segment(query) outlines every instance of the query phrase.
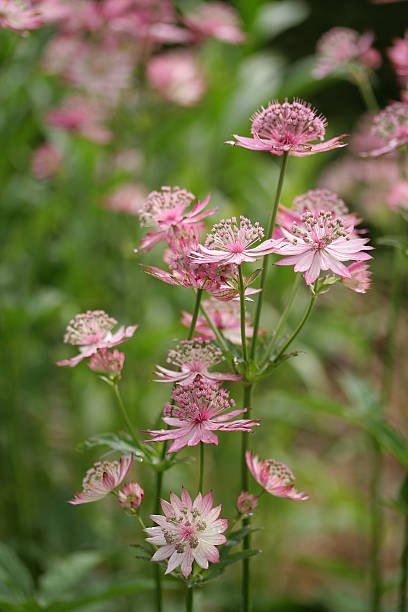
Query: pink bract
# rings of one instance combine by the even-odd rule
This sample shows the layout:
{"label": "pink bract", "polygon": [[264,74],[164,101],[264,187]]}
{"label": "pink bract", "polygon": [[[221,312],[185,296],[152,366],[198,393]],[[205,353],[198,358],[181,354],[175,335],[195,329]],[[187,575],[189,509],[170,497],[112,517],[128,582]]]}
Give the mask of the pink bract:
{"label": "pink bract", "polygon": [[196,10],[185,15],[183,20],[185,24],[191,31],[194,41],[198,43],[203,41],[208,37],[213,37],[231,44],[237,44],[241,43],[245,40],[245,36],[241,29],[242,25],[238,15],[232,6],[222,2],[205,2],[198,6]]}
{"label": "pink bract", "polygon": [[346,146],[342,141],[343,135],[318,144],[308,144],[313,140],[324,140],[327,120],[308,104],[295,98],[291,104],[286,98],[283,104],[277,101],[269,102],[267,107],[257,111],[251,118],[252,122],[251,130],[252,134],[251,138],[234,135],[235,141],[227,141],[226,144],[237,145],[252,150],[267,151],[275,155],[281,155],[285,152],[292,156],[306,156],[340,147]]}
{"label": "pink bract", "polygon": [[167,362],[179,367],[180,371],[171,370],[158,366],[155,375],[160,376],[154,382],[168,382],[177,383],[183,386],[191,384],[198,375],[205,381],[210,383],[226,381],[226,380],[235,381],[241,380],[242,377],[231,373],[215,372],[210,372],[209,368],[219,363],[224,360],[221,349],[211,343],[198,339],[182,341],[176,348],[170,351],[168,355]]}
{"label": "pink bract", "polygon": [[246,463],[251,473],[257,482],[269,493],[279,497],[283,497],[298,501],[303,501],[309,498],[304,492],[300,492],[295,489],[293,482],[296,479],[290,469],[284,464],[272,459],[267,459],[259,460],[257,456],[253,455],[250,451],[246,451]]}
{"label": "pink bract", "polygon": [[96,462],[93,467],[89,469],[84,478],[82,484],[83,491],[75,494],[74,499],[69,501],[70,504],[75,505],[97,501],[105,497],[120,485],[127,476],[133,464],[133,455],[121,457],[120,461],[106,462]]}
{"label": "pink bract", "polygon": [[171,429],[151,430],[146,432],[152,436],[152,442],[161,442],[167,440],[174,440],[169,449],[169,453],[178,451],[186,446],[196,446],[199,442],[218,445],[218,438],[214,431],[252,431],[253,427],[259,425],[259,420],[245,419],[231,420],[240,414],[245,413],[248,408],[224,412],[235,406],[235,402],[229,399],[229,393],[215,384],[209,384],[205,381],[196,379],[190,386],[177,386],[172,393],[172,403],[166,404],[163,420]]}
{"label": "pink bract", "polygon": [[162,499],[161,504],[164,515],[153,515],[149,518],[158,525],[144,529],[148,535],[147,542],[159,548],[154,554],[151,560],[158,562],[169,558],[166,574],[172,573],[179,566],[184,577],[188,578],[192,571],[192,565],[194,561],[203,569],[207,569],[210,562],[219,563],[219,553],[216,546],[226,543],[226,537],[222,535],[229,525],[227,519],[218,519],[221,509],[221,504],[213,509],[213,496],[212,491],[203,497],[200,492],[192,503],[190,494],[182,487],[181,499],[171,492],[169,502]]}
{"label": "pink bract", "polygon": [[88,311],[85,313],[76,315],[74,319],[69,322],[64,339],[64,343],[68,343],[74,345],[79,345],[80,353],[76,357],[57,362],[58,367],[67,365],[71,367],[75,366],[84,359],[96,354],[99,349],[105,349],[113,347],[127,341],[127,339],[133,336],[138,326],[121,326],[116,332],[112,333],[112,329],[117,322],[103,311]]}

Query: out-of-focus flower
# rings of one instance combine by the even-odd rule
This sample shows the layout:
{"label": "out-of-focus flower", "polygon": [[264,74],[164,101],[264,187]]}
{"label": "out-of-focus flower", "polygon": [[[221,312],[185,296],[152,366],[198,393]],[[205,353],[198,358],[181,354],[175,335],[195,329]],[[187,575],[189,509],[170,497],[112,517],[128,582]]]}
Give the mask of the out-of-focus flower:
{"label": "out-of-focus flower", "polygon": [[120,485],[127,476],[133,464],[133,455],[121,457],[120,461],[106,462],[96,462],[93,467],[89,469],[84,478],[82,484],[83,491],[75,494],[74,499],[69,501],[70,504],[75,505],[97,501],[105,497]]}
{"label": "out-of-focus flower", "polygon": [[163,421],[169,426],[174,428],[147,431],[152,437],[151,442],[161,442],[167,440],[174,440],[167,452],[177,452],[185,446],[196,446],[199,442],[218,445],[218,438],[214,431],[251,431],[254,426],[259,425],[259,420],[247,419],[230,420],[245,412],[248,408],[226,412],[235,406],[235,401],[229,399],[229,392],[216,385],[197,379],[188,386],[176,386],[172,394],[172,403],[167,403],[164,412]]}
{"label": "out-of-focus flower", "polygon": [[132,482],[125,485],[122,490],[118,491],[118,500],[121,507],[127,509],[134,509],[138,508],[141,504],[143,500],[144,496],[144,491],[142,487],[136,482]]}
{"label": "out-of-focus flower", "polygon": [[41,11],[37,8],[32,6],[30,2],[26,2],[22,0],[0,0],[0,28],[8,29],[18,33],[23,33],[29,30],[36,29],[42,26],[44,22],[42,18]]}
{"label": "out-of-focus flower", "polygon": [[401,208],[407,210],[408,210],[408,181],[398,181],[393,185],[391,189],[387,195],[387,203],[393,210],[397,211]]}
{"label": "out-of-focus flower", "polygon": [[111,140],[112,134],[106,127],[102,125],[102,121],[106,119],[106,110],[98,103],[94,100],[77,94],[73,94],[66,97],[63,101],[60,107],[49,112],[46,118],[46,122],[51,126],[61,128],[67,131],[75,132],[82,136],[101,144],[106,144]]}
{"label": "out-of-focus flower", "polygon": [[90,369],[96,372],[120,378],[121,372],[123,368],[125,357],[125,355],[117,349],[110,351],[105,348],[99,348],[89,359],[88,365]]}
{"label": "out-of-focus flower", "polygon": [[49,74],[56,74],[63,75],[71,63],[82,51],[83,41],[76,36],[57,34],[47,43],[41,62],[41,66],[44,71]]}
{"label": "out-of-focus flower", "polygon": [[259,499],[258,497],[246,491],[242,491],[238,496],[237,501],[237,507],[239,512],[244,515],[248,516],[253,515],[256,510],[258,505]]}
{"label": "out-of-focus flower", "polygon": [[233,7],[222,2],[205,2],[198,6],[194,12],[189,13],[184,16],[183,20],[185,24],[191,31],[194,41],[198,43],[209,37],[213,37],[231,44],[237,44],[241,43],[245,40],[245,36],[241,29],[242,25],[238,15]]}
{"label": "out-of-focus flower", "polygon": [[405,145],[408,144],[408,102],[393,102],[384,109],[372,119],[371,128],[371,133],[382,141],[382,146],[376,147],[365,152],[360,155],[375,157],[392,152]]}
{"label": "out-of-focus flower", "polygon": [[61,32],[65,34],[75,34],[99,31],[103,25],[103,17],[100,8],[99,3],[91,0],[75,0],[75,3],[71,0],[36,0],[41,9],[44,19],[48,23],[57,23]]}
{"label": "out-of-focus flower", "polygon": [[172,493],[170,495],[170,503],[162,499],[161,504],[164,515],[153,515],[149,518],[159,526],[144,529],[149,537],[145,540],[158,548],[151,560],[158,562],[169,558],[165,574],[169,574],[179,566],[184,577],[188,578],[192,571],[192,565],[194,561],[203,569],[207,569],[209,562],[219,563],[219,553],[216,547],[226,542],[226,537],[222,535],[229,525],[227,519],[218,519],[221,509],[221,504],[213,509],[213,496],[211,492],[203,497],[199,492],[193,503],[190,496],[186,489],[182,488],[181,498]]}
{"label": "out-of-focus flower", "polygon": [[345,286],[350,289],[358,293],[366,293],[371,285],[371,277],[372,273],[369,268],[369,265],[364,262],[354,262],[347,268],[351,276],[350,278],[343,278],[342,281]]}
{"label": "out-of-focus flower", "polygon": [[[144,159],[142,151],[132,148],[130,149],[121,149],[115,154],[111,160],[111,164],[115,170],[127,172],[133,174],[137,172],[140,172],[143,167]],[[146,201],[148,195],[147,193],[144,201]]]}
{"label": "out-of-focus flower", "polygon": [[374,38],[374,34],[368,32],[361,35],[355,30],[345,27],[334,27],[324,34],[319,40],[317,44],[317,50],[318,62],[313,72],[313,76],[320,79],[340,69],[348,71],[354,67],[363,66],[372,69],[378,68],[381,64],[381,55],[372,45]]}
{"label": "out-of-focus flower", "polygon": [[208,369],[224,360],[221,350],[213,344],[197,339],[183,341],[168,353],[167,362],[180,368],[180,372],[158,366],[155,375],[160,377],[154,382],[168,382],[177,383],[182,386],[193,384],[194,379],[198,376],[208,383],[221,382],[226,380],[235,381],[241,380],[242,377],[231,373],[211,372]]}
{"label": "out-of-focus flower", "polygon": [[343,135],[318,144],[309,144],[315,140],[324,140],[327,120],[308,104],[295,98],[290,104],[286,98],[283,104],[277,101],[269,102],[267,107],[255,112],[251,118],[252,124],[251,128],[252,138],[242,137],[234,134],[235,141],[227,141],[226,144],[237,145],[250,150],[267,151],[275,155],[281,155],[285,152],[292,156],[306,156],[340,147],[346,146],[342,141]]}
{"label": "out-of-focus flower", "polygon": [[193,261],[201,264],[215,264],[219,265],[234,264],[239,265],[244,262],[254,262],[260,259],[267,254],[272,253],[273,241],[267,240],[252,248],[251,247],[262,239],[264,235],[264,231],[258,222],[252,224],[250,220],[240,215],[239,224],[238,223],[236,217],[221,221],[214,225],[210,233],[207,237],[204,245],[198,245],[197,251],[193,251],[191,255]]}
{"label": "out-of-focus flower", "polygon": [[55,146],[50,143],[46,143],[39,146],[34,152],[31,159],[31,172],[38,180],[45,180],[54,176],[60,168],[62,159],[61,153]]}
{"label": "out-of-focus flower", "polygon": [[[210,300],[204,300],[203,304],[215,327],[222,332],[223,336],[235,344],[241,344],[240,317],[240,306],[238,302],[234,301],[224,302],[214,298],[210,298]],[[195,329],[195,334],[205,340],[215,340],[216,336],[210,327],[207,321],[204,317],[198,317]],[[192,316],[189,312],[182,311],[182,318],[181,323],[187,327],[191,326]],[[249,313],[247,311],[246,316],[246,337],[252,337],[253,330]]]}
{"label": "out-of-focus flower", "polygon": [[246,463],[251,473],[257,482],[270,494],[280,497],[284,497],[299,501],[303,501],[309,498],[304,492],[299,492],[294,486],[293,481],[296,479],[290,469],[284,464],[272,459],[267,459],[259,460],[257,456],[253,455],[250,451],[246,451]]}
{"label": "out-of-focus flower", "polygon": [[104,200],[104,206],[112,210],[124,212],[133,215],[138,215],[146,200],[147,195],[147,191],[144,186],[136,183],[127,183],[121,185],[107,196]]}
{"label": "out-of-focus flower", "polygon": [[402,78],[402,80],[405,85],[405,80],[408,75],[408,33],[407,31],[404,38],[398,38],[394,39],[392,47],[387,49],[387,53],[391,61],[393,67],[398,77]]}
{"label": "out-of-focus flower", "polygon": [[206,85],[203,73],[196,56],[192,51],[186,50],[173,50],[162,53],[151,58],[147,65],[146,72],[147,78],[152,88],[156,90],[163,98],[178,105],[187,107],[196,105],[202,97],[206,89]]}
{"label": "out-of-focus flower", "polygon": [[78,345],[80,353],[76,357],[57,362],[58,367],[67,365],[73,367],[77,365],[82,360],[95,354],[100,349],[105,349],[113,347],[127,341],[127,339],[133,336],[138,326],[121,326],[116,332],[112,333],[112,329],[118,322],[103,311],[88,311],[85,313],[76,315],[67,327],[66,333],[64,337],[64,343],[68,343],[74,345]]}

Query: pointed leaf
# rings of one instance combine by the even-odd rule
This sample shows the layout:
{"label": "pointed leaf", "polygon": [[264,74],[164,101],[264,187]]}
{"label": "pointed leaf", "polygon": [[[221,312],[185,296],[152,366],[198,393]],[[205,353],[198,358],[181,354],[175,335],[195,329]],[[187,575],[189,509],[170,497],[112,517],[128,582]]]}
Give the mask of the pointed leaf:
{"label": "pointed leaf", "polygon": [[117,451],[123,454],[133,454],[137,461],[142,461],[146,459],[146,455],[150,457],[150,449],[146,449],[145,446],[138,445],[131,437],[126,434],[117,434],[109,432],[102,434],[96,435],[89,438],[80,444],[77,448],[81,451],[99,446],[107,446],[112,450]]}

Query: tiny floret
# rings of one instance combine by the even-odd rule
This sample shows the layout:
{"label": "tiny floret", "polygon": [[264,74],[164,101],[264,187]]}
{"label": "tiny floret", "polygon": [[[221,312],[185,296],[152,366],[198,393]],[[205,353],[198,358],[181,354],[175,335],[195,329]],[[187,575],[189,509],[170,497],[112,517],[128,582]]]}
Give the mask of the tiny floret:
{"label": "tiny floret", "polygon": [[246,451],[246,463],[251,473],[257,482],[270,494],[280,497],[284,497],[299,501],[307,500],[308,496],[304,493],[296,490],[293,483],[295,478],[290,469],[284,464],[273,459],[269,459],[259,460],[257,456],[253,455],[250,451]]}
{"label": "tiny floret", "polygon": [[93,467],[89,469],[84,478],[82,484],[83,491],[75,495],[73,500],[69,501],[70,504],[75,505],[97,501],[105,497],[119,486],[127,476],[133,464],[133,455],[121,457],[120,461],[106,462],[96,462]]}

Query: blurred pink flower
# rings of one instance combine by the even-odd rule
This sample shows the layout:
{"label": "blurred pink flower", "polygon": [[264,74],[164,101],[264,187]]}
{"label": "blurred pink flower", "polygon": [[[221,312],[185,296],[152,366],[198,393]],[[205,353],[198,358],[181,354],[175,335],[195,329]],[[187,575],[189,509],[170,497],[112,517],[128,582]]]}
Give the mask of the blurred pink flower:
{"label": "blurred pink flower", "polygon": [[71,94],[64,99],[60,107],[49,112],[46,118],[46,122],[53,127],[58,127],[68,131],[75,132],[84,137],[101,144],[106,144],[112,139],[112,133],[101,123],[106,117],[106,110],[98,103],[94,100],[77,94]]}
{"label": "blurred pink flower", "polygon": [[76,36],[69,34],[67,35],[58,33],[48,41],[45,47],[41,62],[41,66],[44,71],[49,74],[64,74],[66,70],[74,59],[82,52],[83,41]]}
{"label": "blurred pink flower", "polygon": [[119,379],[123,368],[125,358],[125,354],[116,349],[110,351],[105,348],[100,348],[93,354],[90,356],[88,364],[90,369],[101,374],[111,375]]}
{"label": "blurred pink flower", "polygon": [[372,273],[369,268],[368,264],[364,262],[353,262],[347,269],[351,276],[350,278],[343,278],[342,281],[345,286],[350,289],[358,293],[364,293],[368,290],[371,285],[371,277]]}
{"label": "blurred pink flower", "polygon": [[185,24],[191,31],[195,42],[201,42],[210,36],[231,44],[237,44],[242,43],[245,39],[245,35],[241,29],[242,25],[236,10],[231,6],[223,2],[206,2],[199,5],[194,12],[188,13],[184,16],[183,20]]}
{"label": "blurred pink flower", "polygon": [[127,509],[134,509],[138,508],[141,504],[143,500],[144,496],[144,491],[142,487],[136,482],[132,482],[125,485],[122,490],[118,491],[118,500],[121,507]]}
{"label": "blurred pink flower", "polygon": [[398,211],[402,208],[403,209],[408,210],[408,181],[399,181],[394,184],[390,190],[387,195],[387,203],[393,211]]}
{"label": "blurred pink flower", "polygon": [[290,469],[284,464],[272,459],[259,460],[257,456],[253,455],[250,451],[246,451],[246,463],[251,473],[257,482],[270,494],[280,497],[284,497],[298,501],[303,501],[310,498],[304,492],[300,492],[295,489],[293,482],[296,479]]}
{"label": "blurred pink flower", "polygon": [[213,432],[222,431],[247,431],[251,432],[253,427],[259,425],[259,420],[249,419],[230,420],[245,412],[248,408],[226,412],[235,406],[235,402],[229,399],[229,393],[224,389],[220,389],[217,384],[209,384],[201,380],[195,380],[192,384],[186,387],[178,386],[173,390],[171,403],[165,405],[163,420],[169,428],[165,429],[147,431],[152,437],[151,442],[160,442],[168,440],[174,440],[169,449],[169,453],[176,452],[187,446],[195,446],[201,442],[208,444],[218,445],[218,436]]}
{"label": "blurred pink flower", "polygon": [[104,206],[112,210],[123,212],[133,215],[138,215],[146,200],[147,194],[146,188],[142,185],[135,183],[126,183],[119,186],[104,199]]}
{"label": "blurred pink flower", "polygon": [[197,339],[192,340],[184,340],[168,353],[167,362],[180,368],[180,372],[157,366],[157,370],[154,374],[160,377],[154,382],[168,382],[177,383],[182,386],[190,385],[198,375],[205,381],[209,383],[220,382],[228,380],[233,381],[237,381],[242,379],[242,377],[231,373],[215,372],[210,372],[208,369],[224,360],[221,349],[213,344]]}
{"label": "blurred pink flower", "polygon": [[380,53],[376,49],[371,46],[375,36],[371,32],[367,32],[361,35],[355,30],[345,27],[334,27],[324,34],[319,40],[316,46],[318,61],[313,73],[316,78],[322,78],[340,69],[350,70],[354,64],[359,64],[371,69],[375,69],[380,66],[382,61]]}
{"label": "blurred pink flower", "polygon": [[290,156],[306,156],[340,147],[346,146],[342,141],[343,135],[318,144],[308,144],[315,139],[323,141],[327,124],[327,120],[308,104],[295,98],[291,104],[286,98],[283,104],[277,101],[268,103],[267,107],[255,112],[251,119],[252,123],[251,130],[252,134],[251,138],[234,135],[235,141],[226,141],[226,144],[237,145],[250,150],[266,151],[276,155],[282,155],[286,150]]}
{"label": "blurred pink flower", "polygon": [[111,348],[124,342],[129,338],[133,336],[137,328],[137,325],[126,327],[122,326],[114,333],[111,332],[112,328],[116,325],[117,321],[109,316],[103,311],[88,311],[85,313],[76,315],[74,319],[69,322],[64,339],[64,343],[68,343],[74,345],[79,345],[79,349],[80,353],[76,357],[57,362],[58,367],[67,365],[71,367],[75,366],[84,359],[92,356],[100,349]]}
{"label": "blurred pink flower", "polygon": [[42,18],[41,11],[36,7],[34,7],[30,1],[16,0],[0,0],[0,28],[8,29],[18,33],[24,33],[29,30],[36,29],[42,26],[44,22]]}
{"label": "blurred pink flower", "polygon": [[74,499],[67,503],[75,505],[97,501],[105,497],[120,485],[127,476],[133,464],[133,455],[121,457],[120,461],[106,462],[98,462],[94,464],[93,468],[89,469],[84,478],[82,484],[83,491],[75,494]]}
{"label": "blurred pink flower", "polygon": [[31,172],[38,180],[45,180],[54,176],[60,168],[62,159],[61,153],[55,146],[50,143],[46,143],[39,146],[34,152],[31,159]]}
{"label": "blurred pink flower", "polygon": [[404,38],[398,38],[394,39],[392,47],[387,49],[387,53],[389,57],[393,67],[398,77],[402,79],[403,83],[405,83],[405,80],[408,75],[408,32],[406,32]]}
{"label": "blurred pink flower", "polygon": [[196,56],[191,50],[180,49],[165,52],[155,56],[150,59],[147,65],[146,72],[147,78],[152,88],[156,90],[164,99],[181,106],[187,107],[196,105],[200,100],[205,92],[206,86],[204,76]]}
{"label": "blurred pink flower", "polygon": [[256,510],[258,505],[259,499],[258,497],[246,491],[242,491],[238,496],[237,501],[237,507],[239,512],[244,515],[248,516],[253,515]]}
{"label": "blurred pink flower", "polygon": [[170,497],[170,503],[162,499],[161,504],[165,516],[155,514],[150,517],[158,526],[151,527],[144,529],[148,535],[147,542],[158,548],[151,560],[159,562],[165,559],[169,559],[165,574],[170,573],[180,566],[182,574],[186,579],[191,573],[194,560],[202,569],[207,569],[209,562],[219,563],[219,553],[216,546],[226,543],[226,537],[222,535],[229,525],[227,519],[218,519],[221,509],[221,504],[213,509],[213,496],[211,492],[204,496],[199,492],[193,503],[186,489],[182,488],[181,499],[171,492]]}
{"label": "blurred pink flower", "polygon": [[394,102],[389,105],[373,118],[371,124],[371,134],[382,140],[382,145],[375,148],[373,148],[360,155],[375,157],[392,152],[405,145],[408,144],[408,102]]}

